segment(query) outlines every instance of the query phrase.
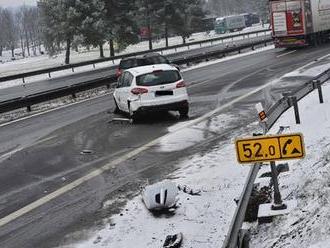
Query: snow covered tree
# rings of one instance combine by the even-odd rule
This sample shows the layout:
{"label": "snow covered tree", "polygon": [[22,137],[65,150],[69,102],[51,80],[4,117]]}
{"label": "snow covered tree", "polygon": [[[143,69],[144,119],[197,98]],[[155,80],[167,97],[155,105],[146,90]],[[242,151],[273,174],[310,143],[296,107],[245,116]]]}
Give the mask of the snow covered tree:
{"label": "snow covered tree", "polygon": [[79,16],[81,16],[81,23],[78,28],[78,33],[82,36],[83,40],[83,44],[86,45],[99,46],[100,50],[100,57],[104,57],[103,46],[107,39],[110,31],[110,28],[107,22],[106,17],[106,13],[105,5],[104,1],[100,0],[76,0],[76,10]]}
{"label": "snow covered tree", "polygon": [[[2,57],[2,53],[5,46],[5,36],[4,32],[0,32],[0,57]],[[4,25],[3,14],[3,10],[0,6],[0,30],[4,30]]]}
{"label": "snow covered tree", "polygon": [[124,48],[129,44],[133,44],[138,41],[136,19],[137,19],[136,14],[136,5],[134,0],[103,0],[105,4],[106,11],[106,20],[109,30],[107,34],[110,46],[110,56],[114,56],[114,42],[116,42],[120,48]]}
{"label": "snow covered tree", "polygon": [[17,37],[17,27],[15,24],[13,12],[8,9],[4,9],[1,13],[1,27],[2,39],[1,37],[4,47],[5,47],[11,50],[12,54],[12,59],[14,59],[15,55],[14,51],[16,47]]}
{"label": "snow covered tree", "polygon": [[200,25],[202,25],[202,20],[205,15],[202,5],[202,1],[198,0],[174,0],[172,6],[175,6],[171,12],[171,21],[170,26],[176,33],[182,37],[184,44],[187,38],[195,31],[200,29]]}
{"label": "snow covered tree", "polygon": [[80,0],[45,0],[38,4],[40,5],[41,12],[42,28],[44,36],[44,41],[48,50],[53,53],[60,49],[61,43],[65,43],[66,49],[65,64],[70,64],[70,52],[71,46],[74,36],[78,33],[78,29],[81,23],[81,15],[77,12],[76,7],[76,1]]}

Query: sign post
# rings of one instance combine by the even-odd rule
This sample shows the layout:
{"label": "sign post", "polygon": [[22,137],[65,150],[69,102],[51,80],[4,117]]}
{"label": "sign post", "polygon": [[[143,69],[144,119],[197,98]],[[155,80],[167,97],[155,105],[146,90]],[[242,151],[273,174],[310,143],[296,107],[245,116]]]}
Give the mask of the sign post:
{"label": "sign post", "polygon": [[274,203],[271,208],[273,209],[271,210],[282,210],[287,208],[286,204],[283,203],[282,200],[279,188],[278,179],[278,174],[276,166],[275,161],[271,161],[270,163],[271,167],[272,181],[273,181],[274,189]]}

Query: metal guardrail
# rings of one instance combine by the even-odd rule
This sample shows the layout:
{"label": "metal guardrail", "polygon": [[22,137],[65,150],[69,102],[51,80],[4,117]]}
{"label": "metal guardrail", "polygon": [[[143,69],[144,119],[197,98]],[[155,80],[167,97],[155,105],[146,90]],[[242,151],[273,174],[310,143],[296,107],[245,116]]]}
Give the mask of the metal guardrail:
{"label": "metal guardrail", "polygon": [[[229,229],[228,233],[222,246],[222,248],[245,248],[244,244],[242,244],[242,241],[244,233],[241,229],[244,221],[245,215],[250,197],[252,192],[254,183],[258,173],[260,166],[259,162],[251,168],[237,207]],[[313,91],[319,88],[316,86],[321,85],[330,79],[330,69],[329,69],[303,85],[295,90],[291,92],[286,94],[271,107],[266,113],[268,119],[266,123],[267,131],[275,124],[279,117],[291,107],[293,106],[292,97],[296,98],[297,102]]]}
{"label": "metal guardrail", "polygon": [[[47,91],[42,92],[0,102],[0,113],[3,113],[26,107],[30,111],[32,105],[44,102],[69,95],[73,95],[79,92],[99,87],[113,83],[116,81],[117,77],[113,74],[106,77],[96,79],[67,86]],[[208,51],[192,53],[184,57],[175,59],[173,61],[178,64],[183,64],[201,60],[212,57],[226,54],[243,50],[244,49],[250,48],[254,49],[255,46],[262,45],[267,45],[267,43],[272,42],[272,38],[268,37],[266,39],[258,40],[241,45],[242,46],[227,47],[223,49],[218,49],[216,46],[208,48]]]}
{"label": "metal guardrail", "polygon": [[[228,39],[233,39],[237,37],[245,36],[249,37],[251,35],[256,34],[257,36],[261,33],[266,33],[270,31],[269,29],[265,29],[261,30],[238,34],[219,37],[205,40],[192,42],[184,44],[176,45],[171,46],[162,48],[158,48],[151,50],[140,51],[138,52],[120,55],[114,56],[113,57],[97,59],[88,61],[71,64],[50,68],[33,71],[12,75],[0,77],[0,82],[3,82],[17,79],[21,79],[42,74],[50,74],[50,73],[69,69],[74,70],[74,68],[80,67],[88,65],[94,65],[100,63],[106,62],[129,57],[132,57],[145,54],[145,53],[158,52],[162,52],[168,50],[175,50],[179,48],[192,46],[196,45],[200,45],[207,43],[213,44],[215,42]],[[117,66],[113,66],[114,69]]]}

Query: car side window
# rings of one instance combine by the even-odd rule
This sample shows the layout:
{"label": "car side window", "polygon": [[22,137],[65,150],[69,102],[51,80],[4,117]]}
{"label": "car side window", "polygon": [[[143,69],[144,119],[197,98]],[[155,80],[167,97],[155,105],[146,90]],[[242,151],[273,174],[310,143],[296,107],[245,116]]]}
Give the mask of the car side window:
{"label": "car side window", "polygon": [[128,75],[127,86],[131,86],[133,79],[134,78],[132,74],[130,73],[128,73]]}
{"label": "car side window", "polygon": [[122,87],[129,87],[131,85],[133,78],[133,77],[129,72],[125,72],[123,75],[123,78]]}
{"label": "car side window", "polygon": [[117,88],[119,88],[123,87],[123,78],[124,74],[122,74],[118,79],[117,84]]}

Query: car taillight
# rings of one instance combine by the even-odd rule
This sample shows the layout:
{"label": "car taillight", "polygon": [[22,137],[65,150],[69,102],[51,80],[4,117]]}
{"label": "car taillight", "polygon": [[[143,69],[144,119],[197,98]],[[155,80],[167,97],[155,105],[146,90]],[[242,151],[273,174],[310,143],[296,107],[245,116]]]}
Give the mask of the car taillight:
{"label": "car taillight", "polygon": [[122,70],[118,68],[116,71],[116,75],[117,77],[121,76],[122,72]]}
{"label": "car taillight", "polygon": [[186,85],[184,81],[179,82],[176,86],[176,88],[181,88],[186,87]]}
{"label": "car taillight", "polygon": [[143,94],[148,93],[148,89],[144,88],[133,88],[131,91],[131,93],[135,95],[139,95]]}

